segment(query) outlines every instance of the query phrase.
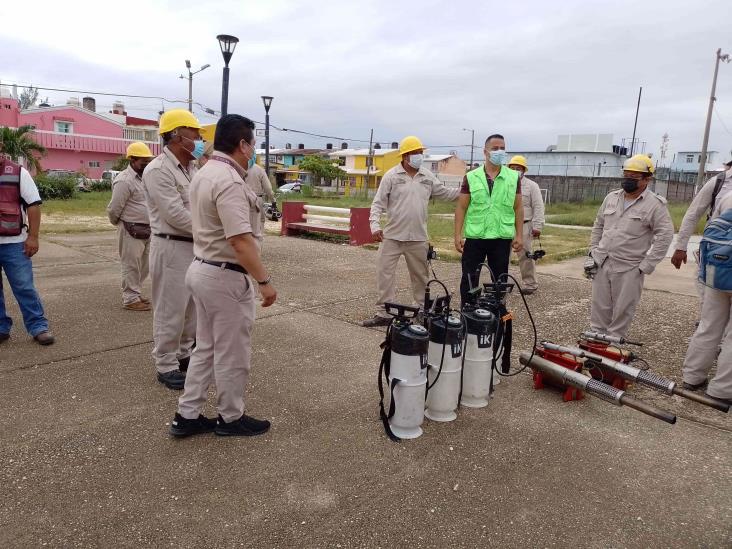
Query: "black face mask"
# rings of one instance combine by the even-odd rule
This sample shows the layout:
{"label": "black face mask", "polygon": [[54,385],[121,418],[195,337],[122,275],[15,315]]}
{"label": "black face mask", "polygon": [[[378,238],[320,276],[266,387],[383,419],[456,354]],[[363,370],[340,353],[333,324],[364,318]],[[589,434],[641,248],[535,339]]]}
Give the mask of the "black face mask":
{"label": "black face mask", "polygon": [[622,182],[622,186],[623,190],[627,193],[632,193],[638,190],[639,186],[639,182],[637,179],[629,178],[625,178]]}

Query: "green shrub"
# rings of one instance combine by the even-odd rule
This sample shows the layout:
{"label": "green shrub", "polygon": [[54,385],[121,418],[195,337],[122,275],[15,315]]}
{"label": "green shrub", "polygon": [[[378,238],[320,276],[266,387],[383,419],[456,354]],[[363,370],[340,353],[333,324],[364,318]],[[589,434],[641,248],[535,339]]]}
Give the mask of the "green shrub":
{"label": "green shrub", "polygon": [[74,197],[77,189],[77,182],[76,177],[71,176],[59,177],[49,177],[43,174],[38,174],[34,179],[39,191],[42,200],[57,199],[66,200]]}
{"label": "green shrub", "polygon": [[300,188],[301,189],[301,193],[303,197],[312,197],[313,195],[313,187],[310,185],[302,184]]}
{"label": "green shrub", "polygon": [[88,191],[97,192],[110,191],[112,187],[112,180],[93,180],[88,187]]}

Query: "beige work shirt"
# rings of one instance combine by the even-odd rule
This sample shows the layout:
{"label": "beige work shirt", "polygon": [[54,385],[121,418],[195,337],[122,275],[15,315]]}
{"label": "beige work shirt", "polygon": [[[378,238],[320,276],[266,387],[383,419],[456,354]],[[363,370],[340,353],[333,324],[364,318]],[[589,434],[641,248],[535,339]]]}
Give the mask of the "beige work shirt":
{"label": "beige work shirt", "polygon": [[[694,232],[699,221],[708,214],[711,206],[712,197],[718,176],[714,176],[705,183],[694,198],[685,214],[680,227],[675,249],[686,251],[688,246],[689,239]],[[732,194],[732,168],[726,172],[723,184],[716,199],[715,204],[718,207],[721,202],[727,195]],[[718,213],[712,212],[715,218]]]}
{"label": "beige work shirt", "polygon": [[112,197],[107,207],[108,216],[112,224],[116,225],[121,221],[132,223],[149,224],[149,219],[142,179],[129,165],[125,170],[118,174],[112,182]]}
{"label": "beige work shirt", "polygon": [[270,180],[267,176],[266,171],[260,166],[255,164],[247,170],[245,181],[258,197],[264,200],[271,202],[274,200],[273,192]]}
{"label": "beige work shirt", "polygon": [[146,198],[152,234],[169,234],[190,237],[192,232],[189,193],[189,187],[191,179],[196,172],[192,162],[187,166],[183,166],[166,146],[162,153],[150,162],[144,171],[142,179]]}
{"label": "beige work shirt", "polygon": [[590,247],[591,253],[598,265],[602,265],[606,259],[611,259],[613,267],[617,272],[624,272],[638,267],[644,274],[651,274],[657,265],[666,255],[674,235],[674,227],[664,198],[647,189],[626,209],[624,205],[624,190],[617,190],[608,194],[600,207],[592,230]]}
{"label": "beige work shirt", "polygon": [[383,232],[385,238],[401,241],[428,241],[427,226],[429,199],[436,198],[453,201],[458,199],[460,188],[449,189],[431,172],[422,166],[412,178],[400,163],[384,174],[372,203],[369,220],[372,233],[380,229],[380,218],[386,212],[387,222]]}
{"label": "beige work shirt", "polygon": [[227,239],[239,235],[251,233],[260,243],[262,238],[260,213],[257,204],[257,195],[244,183],[247,173],[230,156],[215,150],[212,157],[197,173],[192,180],[190,189],[191,209],[195,256],[204,260],[238,263],[234,250]]}
{"label": "beige work shirt", "polygon": [[521,178],[521,188],[524,224],[531,223],[531,229],[541,231],[545,222],[545,210],[544,203],[540,188],[538,184],[525,176]]}

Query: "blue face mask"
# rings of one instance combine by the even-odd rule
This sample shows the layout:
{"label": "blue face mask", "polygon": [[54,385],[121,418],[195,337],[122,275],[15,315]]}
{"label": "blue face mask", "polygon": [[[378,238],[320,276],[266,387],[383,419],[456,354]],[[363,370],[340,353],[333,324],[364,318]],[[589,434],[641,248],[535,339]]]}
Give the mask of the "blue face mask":
{"label": "blue face mask", "polygon": [[251,169],[254,165],[256,161],[256,152],[254,149],[252,152],[252,157],[249,159],[248,164],[248,169]]}
{"label": "blue face mask", "polygon": [[204,154],[205,150],[205,144],[203,140],[199,139],[193,140],[181,135],[185,139],[194,143],[194,147],[192,151],[189,151],[193,158],[197,160],[201,158]]}
{"label": "blue face mask", "polygon": [[489,156],[489,160],[493,165],[500,166],[504,165],[507,161],[507,154],[505,150],[493,150],[495,151],[490,151]]}

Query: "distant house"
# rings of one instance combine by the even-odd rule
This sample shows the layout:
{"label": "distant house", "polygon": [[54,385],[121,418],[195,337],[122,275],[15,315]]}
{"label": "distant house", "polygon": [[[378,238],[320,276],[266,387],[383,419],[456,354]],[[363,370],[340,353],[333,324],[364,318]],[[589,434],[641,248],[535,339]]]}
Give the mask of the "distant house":
{"label": "distant house", "polygon": [[440,175],[464,176],[466,172],[467,164],[464,160],[460,159],[456,154],[449,154],[433,155],[429,154],[424,156],[423,165],[424,166],[435,174]]}
{"label": "distant house", "polygon": [[95,99],[88,97],[83,99],[83,107],[79,103],[78,98],[70,98],[67,105],[36,107],[20,111],[18,99],[5,89],[0,89],[0,126],[15,128],[26,125],[33,126],[32,138],[45,147],[48,153],[39,160],[44,170],[62,170],[81,173],[93,179],[99,179],[104,171],[110,169],[117,159],[125,155],[127,146],[133,141],[143,141],[149,146],[154,154],[159,154],[160,150],[157,132],[158,121],[128,116],[122,103],[116,102],[111,113],[97,113],[95,106]]}
{"label": "distant house", "polygon": [[370,149],[350,149],[346,148],[330,153],[330,157],[340,161],[342,170],[346,173],[346,179],[345,194],[348,195],[353,192],[363,192],[366,187],[370,190],[376,190],[384,174],[399,163],[401,159],[398,148],[383,149],[379,148],[373,150],[373,161],[368,173],[366,167]]}
{"label": "distant house", "polygon": [[[701,151],[680,151],[675,154],[669,169],[669,177],[672,179],[689,183],[695,183],[697,178],[698,173],[701,160]],[[718,155],[717,151],[709,151],[706,158],[705,171],[706,177],[711,177],[713,173],[722,169],[722,165],[718,161],[717,157]]]}

